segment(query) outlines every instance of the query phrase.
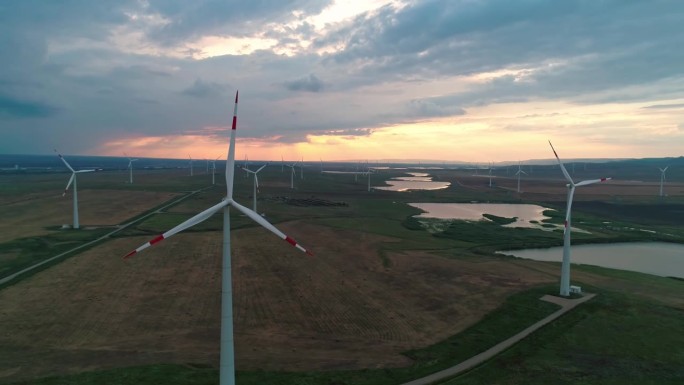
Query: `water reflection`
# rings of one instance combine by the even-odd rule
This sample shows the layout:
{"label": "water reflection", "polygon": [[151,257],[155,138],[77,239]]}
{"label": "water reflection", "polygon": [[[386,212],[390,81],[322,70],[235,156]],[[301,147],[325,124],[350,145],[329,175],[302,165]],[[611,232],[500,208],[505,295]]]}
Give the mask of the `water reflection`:
{"label": "water reflection", "polygon": [[[553,224],[544,224],[541,222],[551,218],[544,215],[542,211],[550,209],[541,206],[529,204],[501,204],[479,203],[410,203],[410,205],[426,212],[415,217],[422,218],[448,219],[471,220],[469,221],[485,220],[489,220],[482,215],[489,214],[506,218],[516,218],[516,221],[502,226],[506,227],[518,227],[535,228],[550,231],[557,229],[562,229],[563,225]],[[572,231],[583,231],[574,227]]]}
{"label": "water reflection", "polygon": [[385,182],[391,186],[373,187],[376,189],[381,190],[405,192],[411,190],[435,190],[444,189],[450,186],[450,182],[432,181],[432,178],[427,173],[409,172],[409,177],[395,177]]}
{"label": "water reflection", "polygon": [[[636,242],[632,243],[597,244],[593,245],[573,245],[571,258],[573,263],[587,264],[611,268],[634,271],[663,276],[671,276],[684,278],[684,245],[664,242]],[[562,258],[562,246],[544,249],[532,249],[505,251],[498,252],[522,258],[535,260],[560,262]]]}

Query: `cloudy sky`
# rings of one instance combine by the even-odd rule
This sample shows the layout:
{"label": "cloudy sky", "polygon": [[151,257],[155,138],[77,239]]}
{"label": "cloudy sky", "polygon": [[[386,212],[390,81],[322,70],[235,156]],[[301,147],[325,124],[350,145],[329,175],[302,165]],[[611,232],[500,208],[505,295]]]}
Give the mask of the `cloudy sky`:
{"label": "cloudy sky", "polygon": [[54,147],[67,154],[131,156],[214,158],[225,153],[235,91],[240,90],[237,157],[255,159],[410,159],[458,160],[480,162],[552,157],[547,140],[552,140],[560,155],[566,158],[684,156],[684,1],[566,0],[346,0],[5,0],[0,2],[0,153],[49,154]]}

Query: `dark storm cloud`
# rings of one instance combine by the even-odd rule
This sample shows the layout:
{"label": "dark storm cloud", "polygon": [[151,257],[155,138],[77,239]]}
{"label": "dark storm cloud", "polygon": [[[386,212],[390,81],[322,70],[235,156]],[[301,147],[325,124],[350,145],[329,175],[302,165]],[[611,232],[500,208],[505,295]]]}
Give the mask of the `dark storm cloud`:
{"label": "dark storm cloud", "polygon": [[305,77],[290,81],[284,82],[283,84],[286,89],[294,91],[319,92],[323,90],[324,86],[323,82],[313,74],[309,74],[311,75]]}
{"label": "dark storm cloud", "polygon": [[40,102],[23,100],[19,100],[11,97],[0,95],[0,120],[4,117],[13,118],[45,118],[56,114],[58,110],[56,107]]}

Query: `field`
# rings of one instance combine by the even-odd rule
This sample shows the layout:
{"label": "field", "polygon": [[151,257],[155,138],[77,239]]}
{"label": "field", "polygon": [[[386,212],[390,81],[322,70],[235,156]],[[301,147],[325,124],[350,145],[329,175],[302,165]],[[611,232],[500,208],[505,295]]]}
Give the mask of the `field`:
{"label": "field", "polygon": [[[236,354],[240,383],[395,384],[444,368],[484,349],[554,310],[535,299],[545,292],[555,293],[560,265],[497,256],[491,253],[502,244],[558,245],[563,235],[533,230],[526,232],[455,221],[442,233],[433,235],[407,219],[418,212],[403,202],[481,200],[543,203],[563,209],[565,188],[561,180],[539,171],[523,183],[524,194],[512,192],[518,180],[500,177],[491,189],[487,179],[463,171],[435,170],[435,178],[453,182],[447,190],[403,193],[382,191],[366,192],[365,179],[308,172],[305,180],[296,180],[297,190],[289,190],[289,174],[271,166],[260,177],[259,212],[314,252],[316,257],[305,256],[233,211],[232,224]],[[151,384],[168,374],[180,380],[190,373],[209,384],[215,381],[219,337],[221,218],[220,214],[124,262],[119,256],[221,199],[224,186],[215,186],[148,218],[85,251],[0,290],[0,384],[55,375],[64,376],[44,383],[89,383],[88,374],[69,378],[70,374],[102,370],[112,384],[119,375],[152,376]],[[600,224],[605,217],[625,228],[637,221],[642,228],[667,229],[684,242],[683,217],[670,212],[681,210],[684,187],[669,183],[667,202],[654,198],[653,186],[617,181],[579,191],[576,217],[592,229],[592,236],[577,237],[577,242],[659,239],[648,233],[635,234]],[[176,170],[151,172],[135,186],[109,181],[105,172],[88,182],[78,182],[82,227],[95,228],[121,224],[187,191],[208,187],[207,175],[188,176]],[[585,313],[605,330],[616,306],[627,305],[632,313],[648,311],[654,314],[646,322],[655,325],[664,320],[676,327],[673,315],[684,310],[684,281],[586,266],[573,268],[573,280],[594,289],[602,298]],[[21,185],[0,192],[2,209],[12,210],[12,221],[0,242],[0,271],[15,255],[36,251],[15,242],[20,235],[42,240],[79,234],[49,227],[70,222],[71,200],[47,192],[29,193],[30,180],[24,178]],[[467,381],[499,382],[514,349],[463,378]],[[236,174],[236,200],[251,208],[251,180]],[[515,359],[534,368],[543,366],[537,353],[529,353],[524,342]],[[46,186],[59,185],[64,175],[27,176]],[[547,339],[533,340],[535,349],[549,349],[558,332]],[[574,322],[564,343],[571,344],[573,332],[581,333],[588,324]],[[638,333],[639,317],[632,317],[630,333]],[[395,171],[374,176],[375,180],[400,174]],[[16,246],[11,253],[1,251],[8,243]],[[684,363],[683,357],[671,359],[671,363]],[[315,202],[340,203],[317,206]]]}

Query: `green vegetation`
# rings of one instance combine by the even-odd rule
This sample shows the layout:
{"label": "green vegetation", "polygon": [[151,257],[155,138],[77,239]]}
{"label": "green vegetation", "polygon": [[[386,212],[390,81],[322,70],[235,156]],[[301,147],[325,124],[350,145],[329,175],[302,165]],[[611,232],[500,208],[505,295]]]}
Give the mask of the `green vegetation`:
{"label": "green vegetation", "polygon": [[103,236],[112,229],[102,228],[93,230],[65,230],[46,235],[22,238],[16,239],[8,242],[0,243],[0,255],[3,255],[0,265],[0,277],[6,277],[44,260],[57,255]]}
{"label": "green vegetation", "polygon": [[510,218],[502,217],[491,214],[484,213],[483,216],[491,221],[500,225],[504,225],[513,223],[517,221],[517,217]]}
{"label": "green vegetation", "polygon": [[676,332],[684,327],[684,311],[645,300],[628,294],[621,294],[601,290],[599,296],[584,304],[497,357],[472,371],[445,383],[451,385],[498,383],[504,379],[506,384],[651,384],[684,384],[684,334]]}
{"label": "green vegetation", "polygon": [[[684,281],[591,266],[572,268],[612,282],[598,288],[583,284],[583,288],[599,295],[484,365],[444,383],[451,385],[488,383],[533,384],[561,383],[614,384],[684,384],[684,333],[684,312],[657,301],[659,293],[667,293],[671,298],[684,291]],[[492,221],[450,221],[443,230],[432,234],[414,216],[420,212],[405,202],[466,202],[482,198],[482,193],[459,186],[440,191],[400,193],[378,191],[367,193],[364,179],[355,184],[352,177],[311,173],[303,180],[296,180],[297,190],[282,187],[264,188],[267,192],[259,195],[259,212],[264,212],[272,223],[301,219],[330,227],[391,237],[378,245],[378,257],[385,268],[392,268],[391,251],[430,250],[454,259],[491,260],[496,250],[558,246],[562,244],[562,230],[546,231],[538,229],[501,227],[516,219],[484,214]],[[408,368],[317,372],[278,372],[254,371],[237,373],[239,384],[274,384],[377,385],[402,383],[454,365],[494,345],[554,311],[556,306],[537,300],[544,294],[556,294],[554,285],[535,288],[509,297],[503,305],[472,327],[435,345],[404,353],[415,362]],[[657,204],[619,205],[577,201],[572,224],[590,233],[573,233],[573,244],[630,241],[684,241],[681,205]],[[16,384],[215,384],[219,378],[217,369],[188,365],[153,365],[93,372],[21,382]],[[0,244],[0,277],[97,238],[112,229],[99,229],[84,231],[61,231],[43,236],[18,239]],[[170,229],[198,212],[215,204],[225,195],[225,186],[215,186],[148,218],[115,237],[156,234]],[[188,177],[180,174],[170,178],[164,172],[149,171],[150,183],[131,186],[107,180],[111,173],[79,181],[81,188],[106,189],[147,189],[155,191],[186,191],[206,187],[209,176]],[[289,205],[282,200],[283,196],[301,198],[321,197],[336,202],[346,202],[347,206],[313,208]],[[251,178],[236,177],[235,199],[251,208]],[[544,212],[550,219],[541,225],[550,229],[564,220],[564,203],[543,204],[559,209]],[[38,188],[62,189],[65,175],[37,176]],[[222,228],[221,212],[189,231],[218,231]],[[289,173],[265,169],[261,181],[276,180],[289,187]],[[258,226],[232,209],[231,228]],[[30,192],[28,185],[19,183],[0,191],[0,197]],[[493,189],[490,201],[519,202],[510,192]],[[654,289],[645,296],[618,294],[632,286]],[[392,175],[373,176],[375,181]],[[640,231],[641,226],[656,233]]]}

